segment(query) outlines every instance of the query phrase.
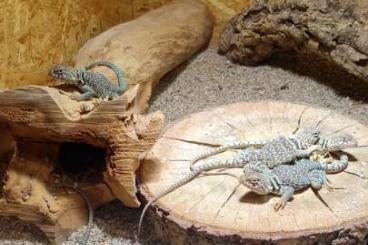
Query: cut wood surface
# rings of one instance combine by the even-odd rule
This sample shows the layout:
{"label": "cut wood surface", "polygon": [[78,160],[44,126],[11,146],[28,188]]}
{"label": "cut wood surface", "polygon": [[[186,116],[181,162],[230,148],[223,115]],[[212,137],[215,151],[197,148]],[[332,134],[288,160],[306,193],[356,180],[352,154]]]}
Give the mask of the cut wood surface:
{"label": "cut wood surface", "polygon": [[[147,109],[152,90],[163,75],[188,59],[197,51],[202,48],[208,43],[211,36],[213,24],[210,12],[204,4],[194,0],[175,0],[132,21],[120,24],[108,30],[87,42],[80,50],[75,59],[76,66],[84,66],[99,60],[107,60],[112,62],[122,68],[125,73],[129,87],[139,84],[139,87],[134,108],[136,113],[141,113]],[[102,71],[111,79],[116,81],[116,77],[112,71],[107,68],[102,67],[98,67],[93,70]]]}
{"label": "cut wood surface", "polygon": [[271,0],[257,1],[232,18],[225,27],[220,37],[219,44],[219,51],[233,61],[244,64],[254,64],[262,61],[277,52],[284,52],[288,51],[295,52],[305,55],[318,55],[339,66],[348,72],[368,82],[368,37],[367,33],[368,23],[368,6],[367,1],[359,0],[346,1],[342,0],[329,1],[323,0],[296,1],[292,0]]}
{"label": "cut wood surface", "polygon": [[[311,244],[317,242],[321,244],[335,244],[362,243],[368,234],[368,184],[364,179],[342,172],[328,177],[334,187],[343,187],[344,189],[330,192],[323,188],[319,193],[332,210],[329,210],[314,194],[310,189],[296,194],[283,210],[275,212],[273,206],[279,197],[269,196],[259,196],[250,192],[246,187],[240,186],[233,192],[239,182],[236,178],[229,176],[202,176],[181,187],[157,201],[154,205],[157,209],[147,214],[152,218],[156,233],[172,244],[237,244],[246,242],[265,243],[272,241],[288,244]],[[190,115],[172,125],[163,134],[146,155],[140,169],[141,183],[141,192],[148,201],[159,192],[190,172],[189,163],[197,154],[232,141],[250,139],[271,139],[281,134],[291,134],[299,126],[300,128],[319,125],[323,137],[347,133],[356,138],[360,147],[344,150],[350,155],[348,170],[368,176],[367,160],[368,128],[359,122],[330,111],[306,105],[269,101],[271,102],[244,102],[227,105]],[[236,151],[227,151],[213,157],[218,158],[228,158]],[[240,175],[242,169],[233,169],[224,171]]]}

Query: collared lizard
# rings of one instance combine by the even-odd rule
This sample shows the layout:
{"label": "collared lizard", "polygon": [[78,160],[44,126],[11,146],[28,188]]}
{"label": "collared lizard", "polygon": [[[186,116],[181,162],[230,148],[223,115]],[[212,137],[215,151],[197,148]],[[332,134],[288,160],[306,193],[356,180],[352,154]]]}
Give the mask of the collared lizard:
{"label": "collared lizard", "polygon": [[348,166],[348,157],[345,155],[341,155],[340,160],[336,160],[329,164],[324,161],[318,162],[307,159],[302,159],[295,161],[295,164],[288,164],[277,166],[271,170],[267,166],[260,162],[252,162],[243,168],[243,172],[239,179],[240,183],[246,186],[254,192],[260,195],[266,195],[271,193],[282,196],[280,200],[274,207],[276,211],[285,207],[286,203],[292,198],[294,192],[311,186],[315,190],[320,190],[327,180],[326,173],[337,173],[342,171]]}
{"label": "collared lizard", "polygon": [[254,151],[254,154],[247,153],[247,156],[242,157],[245,162],[258,160],[263,161],[269,168],[294,160],[294,158],[299,158],[309,156],[311,152],[320,151],[330,152],[356,146],[357,144],[356,140],[351,136],[346,134],[333,137],[326,139],[320,138],[320,131],[316,128],[309,127],[311,128],[306,128],[295,135],[287,136],[282,135],[272,140],[254,140],[236,141],[197,155],[190,163],[190,169],[192,170],[195,163],[200,160],[225,151],[229,149],[236,149],[250,147],[255,147],[260,149]]}
{"label": "collared lizard", "polygon": [[[313,151],[327,151],[331,149],[335,151],[356,146],[357,144],[356,140],[352,137],[346,135],[333,137],[329,139],[319,139],[319,131],[307,127],[293,138],[279,137],[274,140],[269,142],[261,149],[247,148],[229,159],[212,159],[195,167],[186,175],[178,181],[158,194],[150,201],[146,205],[143,209],[139,222],[138,235],[141,228],[141,224],[145,213],[151,204],[163,196],[169,193],[192,180],[202,172],[220,168],[243,168],[247,163],[260,161],[267,166],[271,168],[294,161],[298,158],[309,157]],[[319,142],[322,144],[313,145]]]}
{"label": "collared lizard", "polygon": [[[73,94],[70,98],[80,101],[84,101],[89,99],[92,97],[108,98],[108,99],[116,97],[120,95],[125,91],[126,87],[126,83],[123,72],[118,66],[108,61],[97,61],[85,67],[77,68],[72,67],[60,64],[55,65],[50,69],[48,74],[54,78],[62,80],[70,84],[76,85],[83,93],[81,94]],[[104,66],[108,67],[114,71],[118,79],[119,85],[117,87],[114,83],[101,73],[97,72],[90,71],[88,70],[96,66]]]}

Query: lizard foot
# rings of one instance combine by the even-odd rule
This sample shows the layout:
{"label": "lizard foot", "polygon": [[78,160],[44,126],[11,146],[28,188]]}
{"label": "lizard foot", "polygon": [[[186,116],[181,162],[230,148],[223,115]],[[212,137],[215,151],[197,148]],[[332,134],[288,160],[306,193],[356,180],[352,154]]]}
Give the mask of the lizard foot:
{"label": "lizard foot", "polygon": [[273,207],[274,207],[274,209],[276,212],[280,210],[281,209],[282,209],[286,206],[287,202],[281,201],[276,203],[275,203]]}
{"label": "lizard foot", "polygon": [[95,109],[95,105],[93,104],[84,104],[82,105],[81,106],[81,112],[83,113],[87,113],[93,111]]}

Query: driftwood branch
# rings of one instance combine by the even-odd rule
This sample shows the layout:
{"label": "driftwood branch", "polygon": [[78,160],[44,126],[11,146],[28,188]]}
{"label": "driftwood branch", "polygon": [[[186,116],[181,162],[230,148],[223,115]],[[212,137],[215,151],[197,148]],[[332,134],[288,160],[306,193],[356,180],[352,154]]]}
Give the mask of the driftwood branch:
{"label": "driftwood branch", "polygon": [[[83,66],[97,60],[108,60],[118,65],[125,71],[127,80],[129,87],[139,85],[136,97],[132,108],[135,113],[139,113],[143,112],[147,109],[150,96],[153,89],[163,75],[188,59],[196,52],[207,44],[211,36],[213,24],[211,15],[206,6],[194,0],[176,0],[155,10],[151,11],[132,21],[118,25],[90,40],[81,48],[75,59],[77,66]],[[116,81],[116,78],[112,71],[106,68],[100,67],[94,70],[103,71],[111,79]]]}

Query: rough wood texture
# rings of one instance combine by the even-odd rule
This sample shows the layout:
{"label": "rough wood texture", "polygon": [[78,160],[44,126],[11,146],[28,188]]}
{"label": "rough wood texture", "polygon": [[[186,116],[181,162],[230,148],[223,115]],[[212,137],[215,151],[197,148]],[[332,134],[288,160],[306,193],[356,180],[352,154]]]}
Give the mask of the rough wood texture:
{"label": "rough wood texture", "polygon": [[[69,232],[80,227],[86,220],[86,207],[80,196],[73,191],[69,194],[65,194],[65,188],[56,174],[60,168],[65,172],[67,167],[72,169],[71,176],[63,176],[71,179],[86,191],[94,208],[106,203],[115,198],[120,199],[127,207],[139,207],[140,203],[136,197],[135,171],[139,165],[139,155],[152,145],[160,132],[163,121],[163,114],[158,112],[143,116],[137,115],[124,116],[128,103],[127,99],[129,92],[120,98],[111,102],[102,102],[97,110],[81,116],[77,111],[78,103],[70,100],[66,95],[60,95],[56,89],[36,86],[30,86],[15,90],[5,90],[0,93],[0,122],[16,142],[16,146],[4,170],[5,174],[1,188],[0,215],[14,215],[23,220],[31,222],[40,228],[51,238],[58,242],[62,241]],[[78,142],[90,147],[89,151],[83,153],[79,145],[70,145],[69,150],[65,152],[65,147],[72,142]],[[98,148],[103,154],[95,159]]]}
{"label": "rough wood texture", "polygon": [[107,29],[112,26],[131,19],[131,0],[108,0],[104,1],[96,0],[84,0],[76,1],[54,0],[22,1],[2,0],[0,3],[0,27],[1,31],[0,40],[0,81],[0,88],[12,88],[32,84],[45,84],[52,81],[47,75],[47,70],[53,63],[60,62],[70,62],[77,50],[90,38]]}
{"label": "rough wood texture", "polygon": [[[120,66],[126,73],[127,82],[130,87],[139,84],[138,92],[135,102],[135,113],[142,113],[148,106],[148,102],[152,90],[162,76],[169,71],[177,66],[207,44],[211,36],[213,23],[209,12],[206,6],[194,0],[176,0],[158,9],[152,11],[132,21],[118,25],[90,40],[83,46],[76,57],[76,66],[83,66],[97,60],[108,60]],[[112,71],[106,68],[100,67],[95,70],[105,71],[111,79],[117,79]]]}
{"label": "rough wood texture", "polygon": [[219,41],[219,52],[226,55],[232,61],[244,64],[256,64],[277,52],[293,51],[305,55],[316,54],[340,66],[349,72],[364,80],[368,80],[368,37],[367,33],[368,23],[368,6],[367,1],[359,0],[348,1],[340,0],[333,1],[321,0],[296,1],[292,0],[267,0],[263,1],[257,1],[248,8],[232,18],[225,27]]}
{"label": "rough wood texture", "polygon": [[[79,195],[60,184],[64,177],[68,182],[74,181],[86,191],[95,208],[115,198],[120,199],[127,207],[139,207],[140,203],[136,196],[135,172],[139,165],[139,156],[152,145],[160,133],[164,118],[161,112],[144,115],[138,114],[145,111],[153,87],[165,73],[186,60],[208,42],[212,29],[210,14],[205,6],[193,0],[183,0],[173,2],[130,22],[114,27],[91,40],[81,49],[76,58],[77,65],[87,64],[94,60],[108,60],[122,67],[129,83],[128,90],[119,98],[108,102],[95,99],[89,101],[77,102],[67,97],[74,88],[66,86],[55,87],[29,86],[13,90],[0,90],[0,133],[5,136],[0,141],[0,175],[4,183],[0,187],[0,215],[14,215],[39,227],[54,241],[61,242],[70,231],[80,227],[86,220],[86,207]],[[109,69],[96,69],[115,80],[114,76]],[[58,91],[63,88],[63,94]]]}
{"label": "rough wood texture", "polygon": [[[246,187],[242,186],[232,193],[238,183],[237,179],[229,176],[203,176],[194,180],[162,198],[154,206],[159,209],[147,215],[152,218],[156,233],[172,244],[264,244],[272,242],[283,244],[345,244],[361,244],[368,239],[368,193],[367,182],[360,178],[346,173],[328,175],[334,187],[342,187],[346,189],[330,192],[324,189],[319,192],[330,207],[332,212],[309,190],[296,194],[291,202],[282,210],[276,213],[272,207],[278,197],[260,196],[250,193]],[[175,123],[159,139],[145,157],[140,170],[142,194],[149,200],[164,188],[170,185],[189,172],[189,161],[196,155],[213,147],[236,140],[247,139],[270,139],[280,134],[291,133],[297,128],[300,118],[300,127],[319,125],[323,136],[345,133],[349,133],[356,137],[360,146],[368,144],[368,128],[353,120],[326,110],[303,105],[280,102],[245,102],[228,105],[191,115]],[[349,171],[368,174],[366,147],[345,150],[351,155]],[[228,151],[214,157],[226,158],[236,152]],[[225,170],[240,176],[241,169]]]}

